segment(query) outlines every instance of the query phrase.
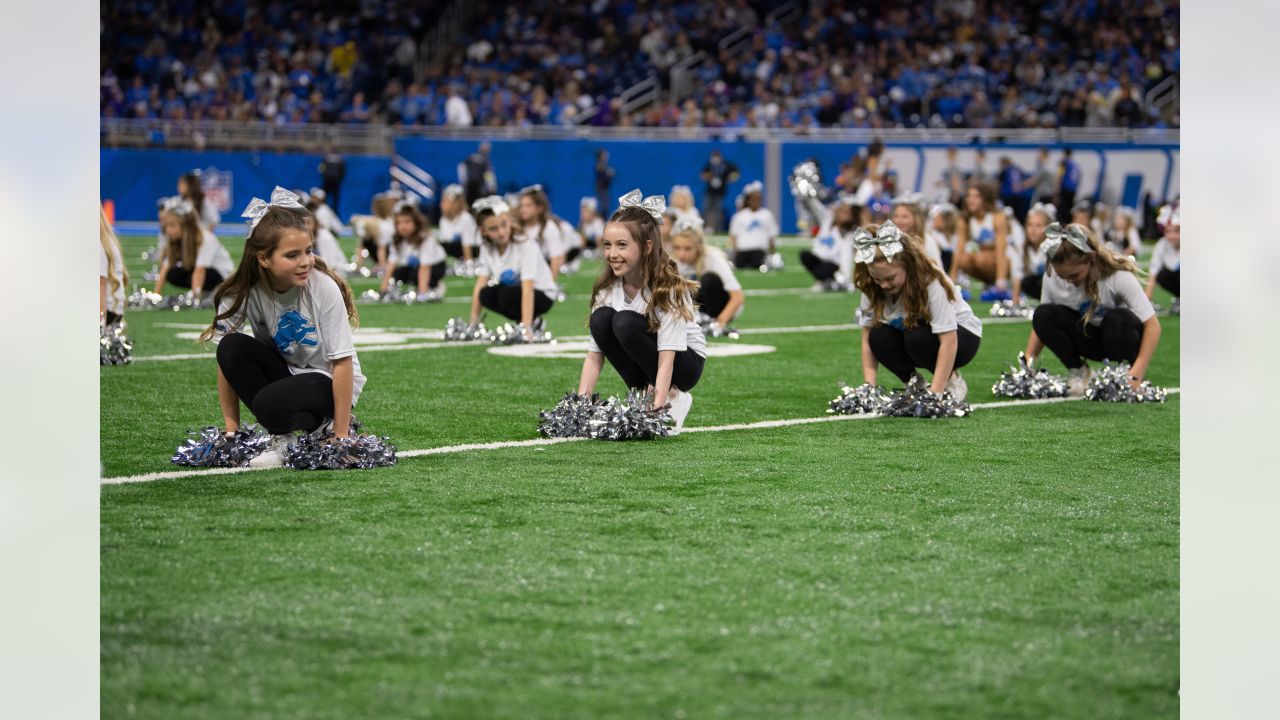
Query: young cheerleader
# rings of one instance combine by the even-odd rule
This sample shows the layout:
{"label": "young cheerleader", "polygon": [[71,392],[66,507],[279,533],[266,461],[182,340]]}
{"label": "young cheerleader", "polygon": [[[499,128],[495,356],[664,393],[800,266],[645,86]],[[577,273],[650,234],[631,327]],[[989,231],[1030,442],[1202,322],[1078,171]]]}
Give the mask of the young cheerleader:
{"label": "young cheerleader", "polygon": [[892,199],[890,219],[901,232],[914,239],[920,240],[927,257],[945,271],[941,254],[941,248],[926,231],[926,218],[923,197],[916,192]]}
{"label": "young cheerleader", "polygon": [[551,218],[558,226],[566,249],[565,266],[562,270],[568,273],[575,273],[578,268],[578,259],[585,248],[584,238],[580,235],[574,225],[567,220],[552,213]]}
{"label": "young cheerleader", "polygon": [[982,335],[982,325],[947,277],[924,253],[919,242],[908,238],[890,221],[875,229],[874,235],[866,230],[859,231],[855,240],[855,284],[862,294],[859,324],[863,327],[861,361],[865,383],[876,384],[878,365],[883,364],[904,384],[919,367],[933,372],[930,391],[936,394],[946,391],[959,401],[967,396],[967,385],[958,371],[976,356]]}
{"label": "young cheerleader", "polygon": [[1116,209],[1113,221],[1105,236],[1104,243],[1109,249],[1121,255],[1136,257],[1139,253],[1141,241],[1135,222],[1135,212],[1130,208],[1122,206]]}
{"label": "young cheerleader", "polygon": [[476,280],[472,297],[470,320],[473,325],[478,323],[482,306],[521,324],[526,340],[533,338],[534,329],[542,325],[542,316],[552,308],[557,291],[549,267],[536,244],[520,236],[514,236],[509,206],[500,196],[490,196],[476,201],[472,206],[482,239],[476,270]]}
{"label": "young cheerleader", "polygon": [[599,213],[598,200],[591,196],[584,196],[580,203],[580,217],[578,229],[583,239],[586,251],[592,253],[597,249],[599,238],[603,233],[604,223]]}
{"label": "young cheerleader", "polygon": [[1180,297],[1180,213],[1175,209],[1167,218],[1164,224],[1164,235],[1156,244],[1150,260],[1149,275],[1145,293],[1148,298],[1152,297],[1155,288],[1157,284],[1175,297],[1175,307]]}
{"label": "young cheerleader", "polygon": [[325,191],[318,187],[312,187],[309,192],[310,201],[306,204],[314,216],[318,228],[327,230],[335,238],[343,234],[345,230],[336,212],[327,204]]}
{"label": "young cheerleader", "polygon": [[450,184],[443,191],[440,204],[441,212],[438,230],[440,244],[448,255],[470,265],[478,256],[480,242],[475,220],[467,211],[463,188],[457,184]]}
{"label": "young cheerleader", "polygon": [[930,243],[939,248],[939,254],[943,271],[949,273],[952,266],[959,222],[957,208],[949,202],[943,202],[935,205],[929,210],[927,218],[926,243]]}
{"label": "young cheerleader", "polygon": [[550,267],[553,283],[558,279],[560,269],[566,261],[567,249],[559,223],[551,215],[549,201],[541,185],[535,185],[522,189],[519,194],[518,214],[521,227],[521,235],[541,250]]}
{"label": "young cheerleader", "polygon": [[672,234],[672,254],[683,277],[698,282],[699,288],[692,298],[696,307],[724,327],[734,320],[740,313],[744,305],[744,293],[727,258],[719,248],[706,245],[703,233],[703,221],[699,218],[687,217],[676,221]]}
{"label": "young cheerleader", "polygon": [[848,289],[851,282],[853,267],[852,241],[862,209],[857,203],[854,195],[841,192],[836,201],[829,209],[816,198],[805,197],[801,200],[805,208],[818,224],[819,229],[813,240],[811,249],[800,252],[800,261],[815,279],[814,290],[838,291]]}
{"label": "young cheerleader", "polygon": [[234,265],[228,252],[210,230],[201,226],[191,202],[175,196],[166,200],[160,213],[161,229],[165,241],[161,249],[159,275],[153,292],[160,294],[167,283],[190,290],[198,297],[204,292],[212,290],[233,272]]}
{"label": "young cheerleader", "polygon": [[356,251],[355,262],[356,266],[366,277],[369,273],[364,270],[365,259],[374,259],[375,270],[381,271],[385,269],[389,246],[395,233],[393,214],[396,203],[395,196],[386,192],[373,197],[371,204],[371,215],[359,215],[351,217],[351,223],[360,242],[360,248]]}
{"label": "young cheerleader", "polygon": [[414,204],[403,202],[396,207],[393,215],[395,232],[388,249],[387,260],[388,272],[384,273],[379,292],[386,293],[392,280],[407,284],[416,284],[418,294],[437,299],[444,295],[445,287],[442,282],[446,269],[445,251],[436,240],[427,220]]}
{"label": "young cheerleader", "polygon": [[100,205],[100,284],[99,288],[100,306],[100,322],[109,325],[119,321],[123,316],[126,303],[125,289],[129,280],[118,240],[106,217],[105,211]]}
{"label": "young cheerleader", "polygon": [[[347,268],[347,260],[335,236],[329,227],[322,225],[316,212],[318,207],[327,207],[322,204],[318,206],[312,195],[310,200],[305,203],[312,215],[306,220],[315,240],[314,253],[323,259],[332,271],[340,277],[346,278]],[[300,197],[306,198],[299,193]]]}
{"label": "young cheerleader", "polygon": [[760,181],[754,181],[746,186],[743,191],[743,206],[731,219],[729,231],[728,248],[734,252],[734,264],[739,269],[758,268],[763,272],[768,271],[767,257],[775,252],[777,237],[779,233],[778,223],[770,210],[762,207],[763,185]]}
{"label": "young cheerleader", "polygon": [[1047,263],[1043,244],[1046,229],[1051,223],[1056,222],[1056,209],[1052,204],[1036,203],[1028,210],[1025,228],[1026,242],[1023,265],[1026,272],[1018,285],[1024,298],[1040,299],[1042,290],[1042,282]]}
{"label": "young cheerleader", "polygon": [[213,204],[206,196],[203,190],[199,172],[195,171],[181,175],[177,183],[178,196],[190,202],[196,212],[198,220],[203,227],[211,231],[215,230],[220,222],[220,216]]}
{"label": "young cheerleader", "polygon": [[1043,348],[1048,347],[1069,370],[1068,395],[1076,398],[1083,395],[1092,374],[1084,359],[1131,362],[1131,383],[1135,389],[1141,384],[1161,334],[1160,324],[1138,278],[1134,262],[1105,248],[1089,228],[1075,223],[1064,228],[1055,222],[1046,229],[1043,248],[1050,263],[1043,280],[1040,305],[1036,308],[1026,350],[1029,360],[1038,358]]}
{"label": "young cheerleader", "polygon": [[682,428],[693,401],[690,391],[702,375],[706,354],[706,343],[701,328],[694,320],[693,294],[699,286],[681,276],[674,260],[663,251],[658,230],[665,201],[661,196],[642,198],[638,189],[620,198],[620,208],[610,217],[600,244],[606,263],[593,288],[589,320],[591,338],[577,393],[592,395],[606,358],[630,388],[652,388],[654,408],[668,404],[677,429]]}
{"label": "young cheerleader", "polygon": [[1017,219],[1012,206],[1003,206],[1001,210],[1005,216],[1009,229],[1006,254],[1009,262],[1009,275],[1012,287],[1012,300],[1016,302],[1022,299],[1021,281],[1025,271],[1026,232],[1024,227]]}
{"label": "young cheerleader", "polygon": [[[251,225],[239,267],[213,295],[218,313],[200,338],[217,342],[218,395],[227,433],[237,431],[241,422],[240,402],[247,406],[264,428],[275,436],[267,450],[249,462],[252,467],[280,466],[295,431],[311,432],[329,423],[336,438],[348,437],[352,409],[366,381],[355,352],[351,327],[359,322],[350,288],[312,252],[313,244],[307,221],[308,212],[293,193],[277,186],[269,204],[255,197],[244,212]],[[239,331],[247,324],[252,326],[252,336]]]}
{"label": "young cheerleader", "polygon": [[965,193],[964,211],[959,224],[950,277],[954,284],[962,271],[994,287],[983,294],[983,299],[988,301],[1009,299],[1009,274],[1008,241],[1009,227],[1006,216],[995,207],[995,190],[988,184],[972,184]]}
{"label": "young cheerleader", "polygon": [[671,189],[669,211],[673,212],[676,221],[691,219],[702,220],[701,214],[694,204],[694,198],[691,188],[686,185],[676,185]]}

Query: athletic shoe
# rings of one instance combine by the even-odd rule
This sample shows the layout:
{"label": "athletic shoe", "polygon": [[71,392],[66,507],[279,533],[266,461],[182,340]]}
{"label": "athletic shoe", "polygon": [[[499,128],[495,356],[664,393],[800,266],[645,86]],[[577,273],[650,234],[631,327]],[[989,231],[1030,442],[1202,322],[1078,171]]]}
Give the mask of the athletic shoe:
{"label": "athletic shoe", "polygon": [[1088,386],[1092,374],[1090,369],[1087,365],[1083,365],[1079,368],[1070,370],[1067,386],[1067,397],[1083,397]]}
{"label": "athletic shoe", "polygon": [[972,300],[972,296],[971,292],[967,286],[962,285],[960,288],[960,293],[963,300],[967,302]]}
{"label": "athletic shoe", "polygon": [[249,466],[256,468],[280,467],[284,465],[284,454],[295,438],[292,433],[273,435],[268,447],[260,454],[250,460]]}
{"label": "athletic shoe", "polygon": [[674,397],[669,397],[668,401],[670,405],[670,413],[675,422],[675,429],[671,434],[677,434],[683,427],[684,422],[691,408],[693,400],[691,393],[684,391],[677,392],[673,387]]}
{"label": "athletic shoe", "polygon": [[951,394],[952,398],[958,401],[963,401],[967,396],[967,384],[958,371],[953,371],[946,386],[945,391]]}
{"label": "athletic shoe", "polygon": [[1013,299],[1011,293],[1007,290],[1002,289],[995,286],[990,286],[981,294],[980,299],[983,302],[995,302]]}

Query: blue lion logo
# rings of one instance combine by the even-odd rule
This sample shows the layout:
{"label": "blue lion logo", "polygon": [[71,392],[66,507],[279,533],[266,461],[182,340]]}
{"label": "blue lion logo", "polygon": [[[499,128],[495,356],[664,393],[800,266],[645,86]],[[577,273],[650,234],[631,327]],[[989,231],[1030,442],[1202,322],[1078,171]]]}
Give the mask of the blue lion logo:
{"label": "blue lion logo", "polygon": [[759,229],[762,227],[762,223],[757,219],[753,219],[750,223],[747,228],[748,231]]}
{"label": "blue lion logo", "polygon": [[284,355],[292,355],[294,344],[312,347],[318,346],[318,341],[313,335],[317,332],[317,328],[313,325],[296,310],[290,310],[282,315],[279,320],[273,336],[273,340],[278,350]]}
{"label": "blue lion logo", "polygon": [[983,227],[976,238],[976,242],[980,245],[986,245],[994,241],[994,232],[989,228]]}
{"label": "blue lion logo", "polygon": [[898,330],[905,330],[905,323],[903,318],[899,317],[896,317],[889,320],[888,324],[892,327]]}
{"label": "blue lion logo", "polygon": [[519,273],[513,269],[506,269],[499,275],[499,284],[506,286],[511,286],[519,284],[520,278]]}
{"label": "blue lion logo", "polygon": [[820,238],[819,242],[822,246],[830,248],[834,246],[835,241],[833,236],[829,235],[826,235]]}

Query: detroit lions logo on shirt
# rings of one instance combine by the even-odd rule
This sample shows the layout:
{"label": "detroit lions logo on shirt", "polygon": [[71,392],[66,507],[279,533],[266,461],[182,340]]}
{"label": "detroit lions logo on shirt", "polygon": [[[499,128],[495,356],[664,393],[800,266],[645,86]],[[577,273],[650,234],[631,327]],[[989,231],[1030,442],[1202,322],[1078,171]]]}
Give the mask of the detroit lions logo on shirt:
{"label": "detroit lions logo on shirt", "polygon": [[986,245],[994,241],[994,234],[991,228],[982,227],[975,240],[979,245]]}
{"label": "detroit lions logo on shirt", "polygon": [[273,340],[278,350],[284,355],[292,355],[294,344],[312,347],[318,346],[318,342],[314,335],[318,329],[313,325],[295,309],[285,313],[280,317],[273,335]]}
{"label": "detroit lions logo on shirt", "polygon": [[762,228],[762,223],[757,219],[753,218],[747,228],[748,231],[755,230]]}
{"label": "detroit lions logo on shirt", "polygon": [[901,317],[896,317],[889,320],[888,323],[890,326],[898,330],[905,330],[905,320]]}
{"label": "detroit lions logo on shirt", "polygon": [[835,240],[833,236],[829,235],[825,235],[820,238],[819,242],[822,246],[830,248],[834,246]]}
{"label": "detroit lions logo on shirt", "polygon": [[513,269],[506,269],[499,275],[499,282],[501,285],[508,286],[516,285],[519,283],[520,279],[519,273]]}

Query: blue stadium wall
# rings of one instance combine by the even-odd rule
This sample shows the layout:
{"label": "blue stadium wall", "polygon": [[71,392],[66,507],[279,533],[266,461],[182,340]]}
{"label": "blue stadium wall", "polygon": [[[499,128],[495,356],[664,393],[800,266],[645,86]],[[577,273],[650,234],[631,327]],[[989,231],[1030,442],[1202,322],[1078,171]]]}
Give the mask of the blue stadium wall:
{"label": "blue stadium wall", "polygon": [[[607,149],[617,174],[610,191],[613,198],[637,186],[649,194],[667,194],[674,184],[690,185],[701,208],[703,187],[698,175],[711,150],[718,147],[741,170],[742,178],[730,188],[725,202],[730,203],[744,184],[759,178],[777,192],[780,220],[785,232],[795,231],[796,212],[784,182],[791,167],[808,158],[818,159],[829,182],[840,164],[864,148],[863,144],[796,140],[772,142],[719,142],[700,140],[494,140],[491,157],[502,192],[541,182],[550,195],[555,213],[576,220],[579,199],[594,194],[594,160],[597,149]],[[156,198],[174,193],[177,176],[193,169],[204,170],[220,184],[219,196],[225,200],[224,220],[233,222],[253,195],[266,197],[275,185],[304,189],[320,184],[319,155],[235,152],[105,149],[101,151],[101,197],[115,201],[117,218],[126,221],[155,220]],[[1147,192],[1158,202],[1179,193],[1179,146],[1166,144],[1072,144],[1074,158],[1081,166],[1084,178],[1077,197],[1099,196],[1108,203],[1136,206]],[[347,170],[338,211],[344,220],[354,213],[368,211],[370,197],[388,187],[394,175],[410,186],[427,173],[439,187],[457,180],[457,165],[478,147],[475,140],[398,138],[394,156],[347,156]],[[931,197],[939,192],[947,145],[922,143],[888,144],[885,153],[898,173],[900,191],[917,191]],[[1003,155],[1025,169],[1033,169],[1039,144],[961,145],[958,162],[963,169],[972,166],[977,148],[986,148],[988,169],[994,171]],[[765,174],[771,154],[778,172],[776,187]]]}

